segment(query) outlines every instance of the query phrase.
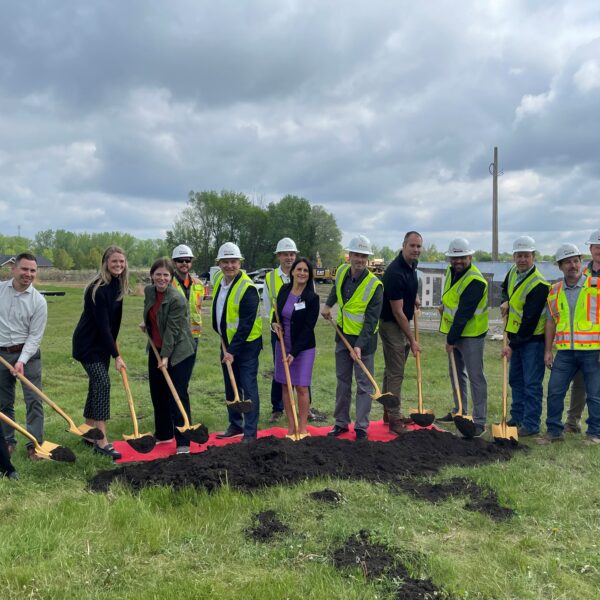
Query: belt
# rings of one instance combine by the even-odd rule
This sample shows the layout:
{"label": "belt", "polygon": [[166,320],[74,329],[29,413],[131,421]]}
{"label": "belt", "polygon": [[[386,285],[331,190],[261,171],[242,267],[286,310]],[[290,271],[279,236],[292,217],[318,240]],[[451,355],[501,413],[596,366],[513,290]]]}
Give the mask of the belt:
{"label": "belt", "polygon": [[25,344],[17,344],[17,345],[5,347],[0,347],[0,351],[2,352],[9,353],[20,353],[23,349]]}

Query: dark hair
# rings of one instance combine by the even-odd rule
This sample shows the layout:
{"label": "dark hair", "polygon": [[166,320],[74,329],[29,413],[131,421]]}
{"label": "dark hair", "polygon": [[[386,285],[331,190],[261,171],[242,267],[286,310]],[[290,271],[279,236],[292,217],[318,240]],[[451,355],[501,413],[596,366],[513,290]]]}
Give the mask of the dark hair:
{"label": "dark hair", "polygon": [[[294,270],[299,263],[303,262],[307,265],[309,273],[309,277],[307,281],[307,286],[311,286],[311,282],[313,281],[313,268],[311,262],[307,258],[303,257],[298,257],[294,262],[291,267],[290,272],[290,282],[293,286],[294,281],[293,274]],[[313,287],[309,287],[310,290]]]}
{"label": "dark hair", "polygon": [[15,265],[19,263],[21,260],[25,260],[34,261],[37,265],[37,260],[35,256],[33,254],[26,252],[25,252],[18,254],[15,258]]}
{"label": "dark hair", "polygon": [[156,270],[160,268],[164,268],[168,270],[171,276],[174,277],[174,269],[172,261],[166,257],[161,257],[163,258],[156,259],[152,265],[150,269],[150,276],[152,276]]}
{"label": "dark hair", "polygon": [[408,231],[405,235],[403,240],[403,244],[406,243],[406,242],[411,235],[416,235],[420,237],[422,241],[423,238],[421,234],[419,232],[412,230],[413,231]]}

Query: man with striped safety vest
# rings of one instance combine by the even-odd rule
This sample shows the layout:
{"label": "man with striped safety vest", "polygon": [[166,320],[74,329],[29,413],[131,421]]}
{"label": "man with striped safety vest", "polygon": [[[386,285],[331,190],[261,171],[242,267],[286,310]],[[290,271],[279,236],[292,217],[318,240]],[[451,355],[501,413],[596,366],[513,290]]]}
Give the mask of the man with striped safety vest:
{"label": "man with striped safety vest", "polygon": [[217,435],[218,438],[231,438],[243,435],[242,443],[249,443],[256,440],[259,414],[259,398],[257,378],[260,352],[262,348],[262,326],[259,311],[259,293],[249,276],[241,268],[242,255],[238,246],[230,241],[218,248],[217,263],[221,270],[216,276],[214,282],[212,310],[212,325],[223,341],[226,349],[221,355],[226,399],[230,401],[235,398],[226,363],[231,363],[240,398],[252,402],[252,410],[243,414],[228,407],[229,426],[225,432]]}
{"label": "man with striped safety vest", "polygon": [[535,265],[535,240],[528,236],[520,236],[513,244],[513,256],[514,264],[507,274],[502,285],[502,295],[501,314],[505,319],[508,344],[503,353],[510,361],[509,380],[512,392],[511,415],[508,425],[518,427],[518,436],[523,437],[539,434],[543,395],[543,380],[545,372],[544,357],[544,345],[545,307],[550,285]]}
{"label": "man with striped safety vest", "polygon": [[[465,238],[458,237],[451,241],[446,255],[450,263],[446,272],[442,298],[440,331],[446,335],[446,350],[449,356],[450,377],[453,378],[450,360],[450,355],[454,356],[456,364],[462,403],[463,414],[468,414],[467,383],[470,384],[471,396],[473,407],[472,415],[475,426],[475,437],[481,436],[485,431],[487,412],[487,383],[484,373],[484,349],[485,339],[488,329],[488,283],[479,270],[472,262],[474,252]],[[451,422],[458,411],[458,400],[453,384],[454,409],[438,421]]]}
{"label": "man with striped safety vest", "polygon": [[[562,418],[565,395],[577,371],[582,371],[587,398],[588,418],[586,422],[588,426],[585,443],[600,445],[600,278],[582,274],[581,253],[574,244],[566,243],[559,247],[555,256],[564,278],[551,286],[547,301],[545,336],[545,364],[551,371],[547,394],[547,433],[537,439],[538,443],[545,444],[564,440]],[[555,357],[552,351],[553,342],[557,350]]]}
{"label": "man with striped safety vest", "polygon": [[[268,273],[265,278],[265,288],[263,292],[263,302],[264,316],[268,318],[268,322],[271,323],[278,293],[282,286],[290,282],[290,270],[297,256],[298,251],[295,243],[290,237],[284,237],[278,242],[274,252],[279,262],[279,266]],[[275,423],[281,419],[283,415],[282,385],[276,381],[273,375],[271,386],[271,399],[272,411],[269,422]],[[278,337],[272,330],[271,335],[271,341],[273,360],[275,360],[275,347]]]}
{"label": "man with striped safety vest", "polygon": [[205,287],[199,279],[191,274],[192,262],[194,257],[192,251],[189,246],[181,244],[174,248],[172,252],[172,258],[175,269],[175,275],[172,280],[172,285],[176,289],[187,299],[189,308],[192,336],[194,340],[195,353],[197,351],[198,339],[202,332],[202,306],[205,295]]}
{"label": "man with striped safety vest", "polygon": [[[567,417],[564,430],[565,433],[581,433],[581,418],[586,402],[585,386],[582,372],[578,371],[573,381],[571,388],[570,405],[567,413]],[[590,248],[591,259],[583,271],[583,274],[589,276],[600,277],[600,230],[596,230],[590,236],[586,243]]]}
{"label": "man with striped safety vest", "polygon": [[[350,262],[337,268],[335,284],[330,293],[321,314],[325,319],[332,320],[331,308],[338,303],[337,325],[353,348],[355,356],[363,362],[372,375],[374,371],[374,357],[377,346],[377,334],[383,298],[383,283],[367,268],[368,257],[372,255],[371,243],[365,236],[361,235],[352,239],[347,249]],[[353,369],[356,382],[356,417],[354,427],[357,441],[367,439],[373,388],[368,378],[355,362],[353,357],[336,334],[336,346],[335,351],[337,384],[336,388],[335,425],[328,435],[336,437],[349,431],[352,388],[352,373]]]}

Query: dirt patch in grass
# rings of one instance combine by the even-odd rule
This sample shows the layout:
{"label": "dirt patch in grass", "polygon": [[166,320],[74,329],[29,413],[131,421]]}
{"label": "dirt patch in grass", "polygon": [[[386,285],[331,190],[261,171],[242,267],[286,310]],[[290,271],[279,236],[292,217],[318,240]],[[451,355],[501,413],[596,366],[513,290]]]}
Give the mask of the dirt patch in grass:
{"label": "dirt patch in grass", "polygon": [[338,505],[343,501],[343,497],[341,493],[327,488],[323,489],[323,490],[310,493],[309,496],[313,500],[329,504]]}
{"label": "dirt patch in grass", "polygon": [[370,533],[366,530],[362,530],[357,534],[352,536],[339,548],[333,552],[332,559],[337,569],[359,569],[367,580],[386,580],[394,583],[394,598],[405,600],[421,600],[450,598],[445,592],[436,588],[430,579],[418,579],[411,577],[397,552],[382,544],[370,541]]}
{"label": "dirt patch in grass", "polygon": [[254,522],[253,526],[246,530],[246,535],[253,540],[261,542],[267,542],[272,540],[275,536],[287,533],[289,529],[285,524],[280,521],[275,511],[271,510],[267,510],[256,514],[253,517]]}
{"label": "dirt patch in grass", "polygon": [[442,502],[451,497],[466,496],[471,500],[463,507],[468,510],[482,513],[497,521],[509,519],[514,513],[512,509],[500,506],[496,493],[488,487],[479,485],[465,477],[456,477],[447,481],[436,483],[423,482],[412,479],[406,479],[398,482],[399,489],[417,498],[434,503]]}
{"label": "dirt patch in grass", "polygon": [[167,485],[176,488],[191,486],[213,490],[227,483],[233,487],[244,490],[251,490],[277,484],[292,484],[309,478],[330,477],[386,482],[396,482],[409,476],[432,475],[447,465],[470,466],[501,460],[509,460],[513,453],[512,449],[501,447],[478,438],[464,440],[445,432],[430,430],[421,430],[405,434],[390,442],[364,442],[358,443],[327,437],[314,437],[298,442],[272,437],[262,438],[252,444],[232,444],[221,447],[211,447],[199,454],[173,456],[166,459],[129,465],[99,473],[89,482],[93,491],[107,491],[113,481],[122,480],[134,490],[153,485]]}

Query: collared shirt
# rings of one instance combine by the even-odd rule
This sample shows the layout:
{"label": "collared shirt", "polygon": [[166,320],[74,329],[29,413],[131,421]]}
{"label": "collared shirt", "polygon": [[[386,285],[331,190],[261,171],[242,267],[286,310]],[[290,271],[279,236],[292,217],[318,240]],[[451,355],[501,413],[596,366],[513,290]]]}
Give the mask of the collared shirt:
{"label": "collared shirt", "polygon": [[225,332],[221,332],[221,322],[227,296],[235,279],[234,279],[228,284],[225,283],[225,278],[223,277],[220,287],[219,294],[216,300],[216,324],[220,335],[223,336]]}
{"label": "collared shirt", "polygon": [[[571,340],[571,349],[573,346],[573,337],[575,309],[579,295],[585,284],[587,277],[582,275],[578,281],[573,286],[569,286],[566,281],[566,279],[563,279],[563,291],[565,294],[569,309]],[[549,306],[546,306],[546,319],[553,319]]]}
{"label": "collared shirt", "polygon": [[25,364],[39,349],[46,325],[47,319],[47,305],[43,296],[31,285],[23,292],[17,292],[13,286],[13,279],[0,283],[0,346],[4,347],[25,344],[18,361]]}
{"label": "collared shirt", "polygon": [[[263,316],[270,318],[271,315],[272,301],[270,294],[269,295],[265,278],[265,282],[262,295],[263,305]],[[288,284],[291,280],[290,276],[285,274],[282,270],[280,265],[276,270],[276,272],[282,280],[283,284]]]}

